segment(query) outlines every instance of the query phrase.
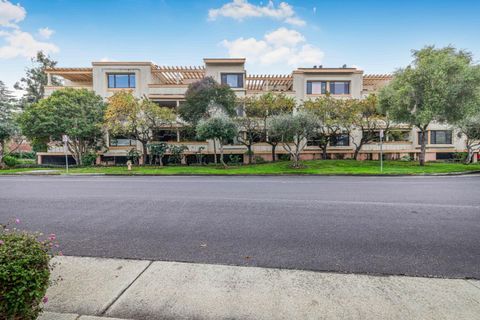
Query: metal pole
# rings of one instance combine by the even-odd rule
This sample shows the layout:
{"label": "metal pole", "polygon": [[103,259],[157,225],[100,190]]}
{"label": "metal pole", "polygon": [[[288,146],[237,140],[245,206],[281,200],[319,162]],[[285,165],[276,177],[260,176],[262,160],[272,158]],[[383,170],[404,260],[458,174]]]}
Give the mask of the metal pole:
{"label": "metal pole", "polygon": [[383,171],[383,137],[384,133],[383,135],[383,130],[381,130],[380,135],[380,167],[382,173]]}
{"label": "metal pole", "polygon": [[64,149],[66,165],[66,174],[68,174],[68,169],[69,171],[68,164],[68,136],[63,134],[62,139],[64,143]]}
{"label": "metal pole", "polygon": [[69,171],[68,160],[68,154],[67,152],[68,148],[67,143],[66,141],[64,146],[65,154],[66,167],[66,171],[67,175]]}

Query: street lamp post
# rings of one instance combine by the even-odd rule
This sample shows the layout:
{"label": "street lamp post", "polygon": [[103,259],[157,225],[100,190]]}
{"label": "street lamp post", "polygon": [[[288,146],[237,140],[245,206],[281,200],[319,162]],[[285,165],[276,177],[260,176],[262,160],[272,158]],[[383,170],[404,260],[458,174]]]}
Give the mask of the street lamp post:
{"label": "street lamp post", "polygon": [[384,134],[384,130],[380,130],[380,171],[383,172],[383,142]]}
{"label": "street lamp post", "polygon": [[68,175],[69,170],[68,161],[68,137],[67,135],[63,135],[62,138],[64,145],[64,149],[66,165],[66,172]]}

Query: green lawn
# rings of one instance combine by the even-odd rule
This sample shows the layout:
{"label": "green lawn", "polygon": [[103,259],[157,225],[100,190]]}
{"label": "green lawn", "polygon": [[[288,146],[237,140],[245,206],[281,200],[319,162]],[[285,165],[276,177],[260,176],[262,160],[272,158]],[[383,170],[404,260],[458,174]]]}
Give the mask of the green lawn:
{"label": "green lawn", "polygon": [[[331,175],[339,174],[358,175],[380,174],[379,161],[330,160],[325,161],[319,160],[303,162],[303,168],[299,169],[294,169],[290,167],[290,162],[279,162],[254,165],[232,166],[225,169],[219,166],[186,166],[144,167],[134,166],[133,171],[128,171],[126,166],[118,167],[95,167],[71,168],[70,173],[87,173],[134,175],[137,174],[158,175],[187,174],[210,175],[234,175],[239,174],[243,175],[258,174],[308,174]],[[470,171],[480,171],[480,164],[474,164],[466,165],[459,163],[448,163],[436,162],[428,163],[423,168],[415,162],[387,161],[384,164],[384,169],[383,174],[414,174],[437,173],[463,172]],[[12,169],[0,170],[0,174],[9,174],[41,169],[27,168],[20,168],[18,169]],[[64,168],[55,173],[65,173]]]}

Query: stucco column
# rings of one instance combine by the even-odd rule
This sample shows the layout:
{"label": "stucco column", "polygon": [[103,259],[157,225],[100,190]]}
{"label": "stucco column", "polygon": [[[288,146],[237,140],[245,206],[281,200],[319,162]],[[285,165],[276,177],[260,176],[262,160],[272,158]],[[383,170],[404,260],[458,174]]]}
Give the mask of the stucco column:
{"label": "stucco column", "polygon": [[50,73],[47,73],[47,85],[50,86],[52,85],[52,78]]}

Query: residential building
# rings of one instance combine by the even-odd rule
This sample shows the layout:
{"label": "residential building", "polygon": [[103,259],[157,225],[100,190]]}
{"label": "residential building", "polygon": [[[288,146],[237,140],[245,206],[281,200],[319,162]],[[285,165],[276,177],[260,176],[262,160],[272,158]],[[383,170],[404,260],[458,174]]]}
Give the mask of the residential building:
{"label": "residential building", "polygon": [[[185,92],[190,84],[207,76],[213,77],[216,81],[229,85],[239,98],[269,92],[281,92],[295,99],[299,105],[303,101],[329,94],[337,98],[362,98],[377,91],[391,80],[391,75],[376,75],[366,74],[361,70],[344,66],[337,68],[326,68],[322,66],[314,66],[310,68],[298,68],[288,75],[250,75],[245,69],[245,58],[225,58],[215,59],[205,58],[202,66],[189,67],[181,66],[159,66],[149,62],[93,62],[90,68],[55,68],[46,70],[49,82],[46,88],[46,95],[64,87],[85,88],[92,91],[106,99],[119,90],[131,90],[136,97],[147,97],[165,107],[178,108],[185,100]],[[465,142],[463,137],[459,137],[453,128],[445,124],[432,124],[429,128],[427,148],[427,161],[450,158],[454,152],[465,152]],[[399,125],[386,136],[383,145],[383,151],[387,159],[398,159],[404,157],[417,158],[420,151],[417,129]],[[195,141],[189,133],[185,131],[180,124],[173,127],[165,128],[155,133],[155,140],[188,147],[186,162],[193,162],[196,154],[202,153],[208,155],[213,155],[213,141]],[[138,143],[125,137],[113,137],[106,133],[107,147],[99,155],[97,162],[108,164],[125,162],[128,151],[133,148],[141,149]],[[354,150],[354,142],[361,137],[362,131],[357,131],[351,137],[344,135],[332,140],[327,151],[330,158],[345,158],[352,157]],[[51,146],[47,153],[38,153],[39,163],[61,163],[64,159],[63,147],[59,146]],[[364,145],[360,153],[360,159],[379,159],[380,147],[378,141]],[[271,145],[260,142],[255,144],[253,150],[256,156],[271,160]],[[247,157],[243,157],[246,151],[245,146],[238,144],[225,145],[225,154],[237,155],[247,161]],[[322,151],[311,142],[305,149],[302,155],[303,159],[319,159]],[[51,86],[52,76],[62,79],[63,86]],[[280,154],[287,153],[280,145],[276,150]]]}

